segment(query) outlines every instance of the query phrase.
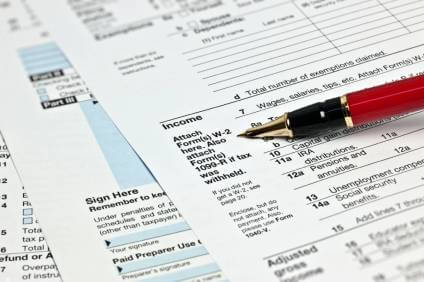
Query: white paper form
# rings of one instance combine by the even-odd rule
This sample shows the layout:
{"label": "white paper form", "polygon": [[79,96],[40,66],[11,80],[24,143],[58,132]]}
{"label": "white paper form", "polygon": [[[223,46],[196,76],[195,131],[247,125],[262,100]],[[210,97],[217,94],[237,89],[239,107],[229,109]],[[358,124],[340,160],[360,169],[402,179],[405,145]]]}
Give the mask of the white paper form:
{"label": "white paper form", "polygon": [[0,232],[0,281],[61,281],[59,273],[53,260],[53,256],[49,249],[44,235],[35,216],[34,210],[27,194],[24,189],[12,160],[11,156],[3,139],[1,139],[0,144],[0,181],[1,185],[0,196],[0,215],[1,219]]}
{"label": "white paper form", "polygon": [[[62,51],[41,27],[33,29],[5,29],[7,42],[14,46],[0,54],[4,67],[1,71],[7,82],[1,84],[2,93],[14,93],[6,98],[6,103],[19,113],[21,120],[5,129],[5,135],[10,134],[12,139],[24,131],[26,136],[21,140],[33,152],[29,154],[35,158],[22,165],[22,177],[34,196],[35,204],[40,210],[40,217],[45,218],[45,225],[53,249],[59,253],[57,260],[63,270],[62,275],[65,281],[167,281],[171,280],[192,281],[224,281],[222,273],[173,204],[159,186],[143,163],[121,135]],[[18,150],[17,163],[26,152]],[[3,116],[2,121],[9,121],[11,117]]]}
{"label": "white paper form", "polygon": [[423,180],[422,113],[416,113],[377,122],[350,130],[337,131],[313,139],[290,142],[275,140],[267,142],[239,139],[235,135],[250,126],[254,126],[301,106],[363,88],[423,72],[424,10],[422,1],[381,0],[377,1],[183,1],[187,8],[178,10],[177,1],[172,1],[175,9],[165,8],[156,0],[157,17],[147,18],[140,12],[142,5],[135,1],[98,2],[89,9],[81,2],[56,1],[38,6],[56,33],[61,44],[101,98],[107,111],[133,146],[143,157],[157,178],[208,247],[230,279],[236,281],[401,281],[423,280],[422,230]]}
{"label": "white paper form", "polygon": [[[12,160],[11,155],[2,136],[0,142],[0,171],[1,175],[0,204],[0,281],[61,281],[59,274],[51,253],[47,244],[46,239],[39,225],[32,205],[20,179]],[[2,1],[0,4],[0,10],[1,28],[10,32],[18,32],[23,29],[32,29],[36,33],[36,27],[40,25],[38,20],[25,5],[25,1],[20,2]]]}

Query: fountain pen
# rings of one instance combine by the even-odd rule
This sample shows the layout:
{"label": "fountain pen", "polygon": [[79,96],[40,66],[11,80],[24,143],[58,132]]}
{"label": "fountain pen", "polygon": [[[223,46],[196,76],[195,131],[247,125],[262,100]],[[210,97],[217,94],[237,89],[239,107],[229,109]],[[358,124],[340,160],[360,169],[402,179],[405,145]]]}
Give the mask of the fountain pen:
{"label": "fountain pen", "polygon": [[317,103],[286,113],[280,117],[270,122],[247,130],[237,136],[251,138],[264,138],[285,137],[290,139],[297,138],[301,138],[314,136],[344,127],[351,128],[366,123],[390,117],[420,110],[424,108],[424,75],[420,75],[409,78],[370,88],[347,94],[342,96]]}

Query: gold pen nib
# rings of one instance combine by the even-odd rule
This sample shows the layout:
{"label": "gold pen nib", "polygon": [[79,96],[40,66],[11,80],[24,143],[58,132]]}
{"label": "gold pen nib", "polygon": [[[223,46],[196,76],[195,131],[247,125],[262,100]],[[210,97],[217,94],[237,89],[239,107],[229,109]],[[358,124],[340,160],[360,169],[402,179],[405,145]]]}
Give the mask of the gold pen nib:
{"label": "gold pen nib", "polygon": [[254,138],[264,138],[262,139],[277,137],[283,137],[292,138],[294,137],[293,132],[290,128],[290,124],[289,121],[287,113],[282,116],[270,122],[260,126],[248,129],[244,132],[236,136],[239,137]]}
{"label": "gold pen nib", "polygon": [[238,133],[237,137],[248,137],[247,131],[244,132],[239,134]]}

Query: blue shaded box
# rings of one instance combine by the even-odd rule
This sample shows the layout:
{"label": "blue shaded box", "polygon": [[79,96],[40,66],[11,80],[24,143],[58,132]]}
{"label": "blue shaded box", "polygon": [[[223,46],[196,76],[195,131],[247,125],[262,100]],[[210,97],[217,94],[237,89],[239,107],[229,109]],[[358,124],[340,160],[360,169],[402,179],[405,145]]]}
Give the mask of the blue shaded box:
{"label": "blue shaded box", "polygon": [[23,224],[32,224],[33,222],[33,218],[31,217],[26,217],[24,218],[23,219]]}
{"label": "blue shaded box", "polygon": [[37,91],[38,94],[43,94],[47,93],[46,89],[44,88],[38,88]]}
{"label": "blue shaded box", "polygon": [[24,209],[23,210],[23,216],[32,216],[33,214],[33,209],[31,208],[26,208]]}
{"label": "blue shaded box", "polygon": [[48,101],[49,100],[49,96],[47,95],[40,95],[40,100],[43,101]]}

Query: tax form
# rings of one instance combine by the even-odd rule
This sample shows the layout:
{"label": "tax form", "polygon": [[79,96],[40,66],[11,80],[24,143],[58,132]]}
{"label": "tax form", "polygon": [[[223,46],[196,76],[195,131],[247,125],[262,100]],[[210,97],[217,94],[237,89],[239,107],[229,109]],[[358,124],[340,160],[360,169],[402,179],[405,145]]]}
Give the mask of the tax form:
{"label": "tax form", "polygon": [[0,280],[8,282],[17,281],[40,281],[38,280],[53,282],[62,281],[50,251],[46,242],[46,238],[39,225],[32,205],[19,177],[6,144],[2,138],[0,141],[0,176],[1,189],[0,194],[0,216],[1,220],[0,231]]}
{"label": "tax form", "polygon": [[288,141],[277,139],[266,142],[240,139],[235,136],[249,126],[256,126],[301,106],[363,88],[424,73],[424,6],[422,1],[379,0],[297,1],[274,0],[194,1],[117,1],[38,1],[36,9],[48,23],[61,45],[95,92],[123,134],[140,154],[161,184],[204,242],[231,281],[418,281],[424,278],[423,233],[424,178],[423,125],[424,115],[420,112],[390,118],[351,129],[336,131],[312,139]]}
{"label": "tax form", "polygon": [[46,232],[42,233],[27,194],[23,190],[7,149],[3,143],[0,148],[0,159],[9,158],[0,162],[0,182],[0,200],[0,281],[15,281],[28,280],[59,281],[59,275],[45,240],[47,236],[64,281],[225,281],[224,276],[199,239],[195,236],[174,205],[157,183],[143,162],[125,140],[66,56],[47,31],[26,1],[15,1],[3,6],[1,17],[2,23],[0,32],[7,45],[2,45],[0,56],[2,62],[0,92],[4,94],[3,108],[9,107],[10,113],[2,112],[0,121],[4,135],[10,138],[16,164],[29,193]]}
{"label": "tax form", "polygon": [[[47,281],[51,282],[62,281],[58,270],[46,241],[46,237],[40,226],[31,202],[20,178],[19,173],[14,165],[12,158],[2,134],[0,133],[0,242],[0,281]],[[26,5],[25,1],[20,2],[0,1],[0,29],[7,30],[16,32],[21,29],[26,28],[35,30],[39,24],[38,18],[33,15]]]}

